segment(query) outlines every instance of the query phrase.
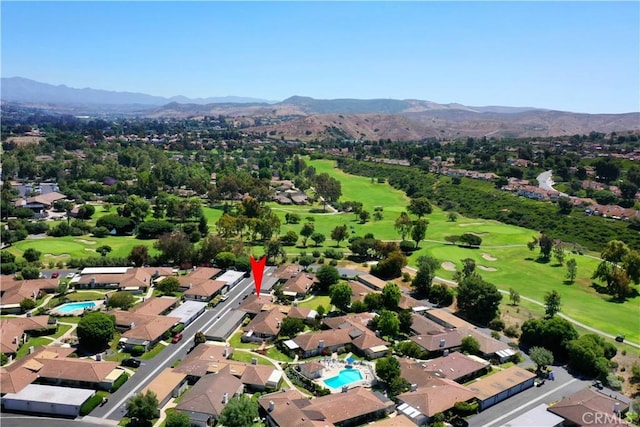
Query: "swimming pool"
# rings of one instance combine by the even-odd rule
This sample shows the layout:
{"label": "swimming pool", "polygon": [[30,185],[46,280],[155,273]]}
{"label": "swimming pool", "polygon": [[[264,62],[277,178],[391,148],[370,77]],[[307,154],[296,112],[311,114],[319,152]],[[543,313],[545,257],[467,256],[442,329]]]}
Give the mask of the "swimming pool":
{"label": "swimming pool", "polygon": [[70,303],[64,304],[56,308],[56,312],[67,314],[65,313],[70,313],[79,310],[90,309],[96,306],[95,302],[78,302],[74,303]]}
{"label": "swimming pool", "polygon": [[324,380],[324,383],[328,386],[332,388],[339,388],[341,387],[363,379],[363,377],[360,371],[356,369],[342,369],[338,375]]}

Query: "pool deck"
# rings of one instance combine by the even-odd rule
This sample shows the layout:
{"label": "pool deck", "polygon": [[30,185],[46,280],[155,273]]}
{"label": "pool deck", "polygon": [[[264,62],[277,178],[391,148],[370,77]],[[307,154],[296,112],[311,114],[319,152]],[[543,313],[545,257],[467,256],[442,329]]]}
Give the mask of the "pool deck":
{"label": "pool deck", "polygon": [[68,304],[76,304],[93,302],[96,305],[89,310],[101,309],[104,304],[104,300],[96,300],[94,301],[88,301],[73,303],[66,303],[54,308],[49,310],[49,314],[52,315],[63,316],[67,316],[72,315],[70,316],[80,315],[86,310],[82,308],[70,311],[60,312],[58,309]]}
{"label": "pool deck", "polygon": [[341,393],[342,387],[335,388],[331,387],[324,382],[326,379],[334,377],[340,374],[340,372],[348,367],[354,369],[359,370],[363,378],[362,380],[352,382],[345,386],[349,388],[360,386],[369,388],[377,382],[374,374],[375,370],[374,365],[367,361],[355,361],[351,363],[346,362],[346,360],[333,357],[327,357],[318,361],[325,366],[322,377],[314,380],[318,384],[330,390],[331,393]]}

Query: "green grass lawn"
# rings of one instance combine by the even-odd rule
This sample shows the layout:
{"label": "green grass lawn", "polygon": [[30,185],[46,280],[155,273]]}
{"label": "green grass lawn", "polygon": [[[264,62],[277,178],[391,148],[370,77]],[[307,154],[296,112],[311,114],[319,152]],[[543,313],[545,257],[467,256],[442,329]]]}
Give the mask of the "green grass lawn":
{"label": "green grass lawn", "polygon": [[30,239],[17,242],[12,245],[8,250],[17,257],[21,256],[27,248],[34,248],[42,252],[41,262],[45,263],[63,261],[69,258],[81,258],[91,256],[100,256],[95,252],[95,248],[104,245],[110,246],[113,250],[107,255],[113,257],[126,257],[130,253],[132,248],[137,245],[144,245],[149,247],[150,254],[156,254],[157,250],[153,248],[154,240],[140,240],[130,236],[110,236],[102,238],[96,238],[89,235],[82,236],[47,237],[40,239]]}
{"label": "green grass lawn", "polygon": [[241,341],[242,332],[240,331],[232,335],[228,340],[229,343],[231,347],[236,348],[245,349],[249,349],[251,350],[259,348],[260,344],[256,343],[245,343]]}
{"label": "green grass lawn", "polygon": [[71,323],[78,324],[81,319],[81,317],[77,316],[58,316],[56,317],[58,321],[58,322],[67,323]]}
{"label": "green grass lawn", "polygon": [[157,356],[160,352],[166,348],[166,346],[161,343],[158,343],[149,351],[145,353],[141,356],[141,359],[149,360]]}
{"label": "green grass lawn", "polygon": [[70,301],[75,302],[91,301],[98,300],[104,300],[106,292],[90,291],[81,291],[69,293],[64,295],[64,298]]}
{"label": "green grass lawn", "polygon": [[247,363],[251,363],[252,359],[256,357],[258,364],[272,366],[274,365],[271,362],[260,355],[252,352],[238,351],[234,351],[230,359],[233,360]]}
{"label": "green grass lawn", "polygon": [[331,307],[330,296],[314,296],[313,298],[307,301],[301,302],[297,304],[301,307],[306,307],[311,309],[316,310],[319,305],[323,305],[328,312]]}
{"label": "green grass lawn", "polygon": [[273,359],[286,362],[290,362],[294,359],[290,357],[283,353],[275,347],[271,347],[267,352],[267,356]]}
{"label": "green grass lawn", "polygon": [[24,344],[20,347],[16,354],[17,359],[21,358],[27,355],[29,351],[29,347],[33,346],[36,350],[38,347],[45,346],[51,343],[53,341],[49,338],[45,337],[32,337]]}
{"label": "green grass lawn", "polygon": [[72,326],[70,325],[65,325],[59,324],[58,327],[57,332],[54,334],[50,336],[53,338],[59,338],[72,328]]}

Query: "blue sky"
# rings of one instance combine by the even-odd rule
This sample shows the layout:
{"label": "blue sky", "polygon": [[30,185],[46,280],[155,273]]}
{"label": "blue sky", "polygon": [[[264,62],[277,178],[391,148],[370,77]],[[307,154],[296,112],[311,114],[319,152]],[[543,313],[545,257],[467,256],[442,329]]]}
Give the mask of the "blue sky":
{"label": "blue sky", "polygon": [[318,98],[376,98],[421,99],[442,103],[457,102],[468,105],[529,106],[592,113],[640,111],[640,2],[189,2],[1,2],[2,77],[19,76],[53,84],[145,93],[164,96],[182,95],[196,97],[235,95],[280,100],[296,94]]}

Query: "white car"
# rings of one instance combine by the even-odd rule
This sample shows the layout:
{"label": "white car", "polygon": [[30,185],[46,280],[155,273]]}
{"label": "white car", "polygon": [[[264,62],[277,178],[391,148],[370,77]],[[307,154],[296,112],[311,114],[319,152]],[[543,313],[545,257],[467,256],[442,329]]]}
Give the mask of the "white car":
{"label": "white car", "polygon": [[66,278],[70,279],[74,278],[75,274],[76,273],[68,273],[66,276]]}
{"label": "white car", "polygon": [[222,294],[221,301],[226,301],[228,299],[229,295],[227,294],[223,295]]}

